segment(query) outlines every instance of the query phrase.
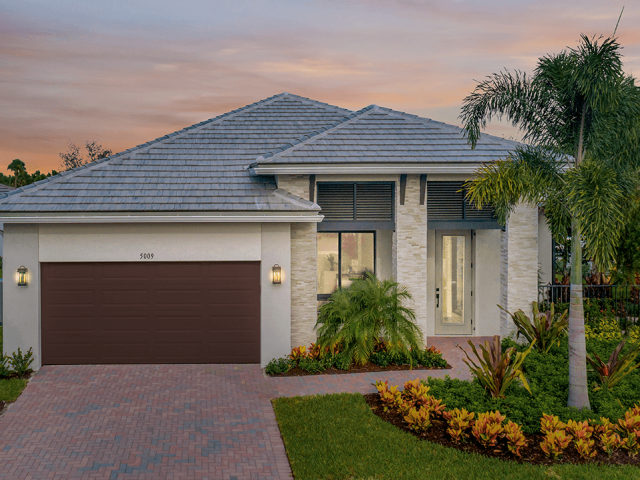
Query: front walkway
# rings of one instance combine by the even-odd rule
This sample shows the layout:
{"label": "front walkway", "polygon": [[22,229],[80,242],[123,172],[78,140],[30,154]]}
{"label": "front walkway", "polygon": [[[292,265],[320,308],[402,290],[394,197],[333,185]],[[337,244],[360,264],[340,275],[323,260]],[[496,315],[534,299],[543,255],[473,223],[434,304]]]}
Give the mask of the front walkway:
{"label": "front walkway", "polygon": [[375,392],[372,383],[379,379],[400,385],[408,379],[450,376],[454,378],[467,378],[469,369],[460,361],[462,353],[451,347],[464,339],[440,339],[437,347],[442,348],[454,369],[278,378],[267,378],[258,365],[128,365],[106,366],[44,366],[32,380],[21,396],[0,419],[0,479],[177,479],[291,479],[291,472],[270,401],[274,397],[342,392]]}

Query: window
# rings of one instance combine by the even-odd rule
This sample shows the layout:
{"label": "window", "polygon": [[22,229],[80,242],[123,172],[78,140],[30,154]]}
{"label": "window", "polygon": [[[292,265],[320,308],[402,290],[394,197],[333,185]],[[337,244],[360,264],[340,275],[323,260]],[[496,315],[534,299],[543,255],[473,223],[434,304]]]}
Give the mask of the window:
{"label": "window", "polygon": [[317,237],[317,292],[319,301],[325,300],[339,287],[348,287],[354,279],[363,278],[366,272],[375,273],[375,232],[318,232]]}

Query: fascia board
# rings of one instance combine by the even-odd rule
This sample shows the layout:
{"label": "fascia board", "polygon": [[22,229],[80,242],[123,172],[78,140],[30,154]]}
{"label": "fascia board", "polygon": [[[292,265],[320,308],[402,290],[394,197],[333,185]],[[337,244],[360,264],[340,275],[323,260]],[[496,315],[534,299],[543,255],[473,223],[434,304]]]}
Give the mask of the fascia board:
{"label": "fascia board", "polygon": [[243,223],[317,223],[323,221],[324,215],[299,215],[191,215],[187,216],[169,215],[83,215],[79,216],[69,215],[44,215],[0,216],[0,222],[7,224],[88,224],[117,223]]}
{"label": "fascia board", "polygon": [[298,175],[313,174],[471,174],[475,173],[482,164],[475,164],[471,165],[467,164],[458,165],[446,164],[424,165],[391,164],[383,165],[374,165],[370,164],[362,165],[328,165],[290,165],[257,166],[252,168],[252,172],[257,175],[263,175],[294,174]]}

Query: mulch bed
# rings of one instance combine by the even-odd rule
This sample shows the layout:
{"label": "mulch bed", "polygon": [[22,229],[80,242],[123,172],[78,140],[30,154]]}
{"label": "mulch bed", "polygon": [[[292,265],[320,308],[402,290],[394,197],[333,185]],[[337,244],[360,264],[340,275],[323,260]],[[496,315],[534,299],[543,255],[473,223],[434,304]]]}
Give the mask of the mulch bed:
{"label": "mulch bed", "polygon": [[529,443],[527,447],[522,449],[522,457],[519,458],[509,452],[503,439],[494,447],[486,449],[476,442],[471,435],[467,441],[459,444],[453,442],[446,431],[447,427],[446,421],[433,419],[433,424],[425,433],[417,433],[409,429],[399,413],[394,409],[390,409],[385,413],[378,393],[364,394],[366,401],[375,415],[401,429],[421,439],[458,449],[463,451],[520,463],[526,463],[544,465],[551,465],[561,463],[583,464],[590,463],[596,463],[610,465],[627,465],[640,466],[640,455],[631,458],[625,450],[618,450],[610,458],[599,448],[596,441],[597,454],[593,459],[587,460],[582,459],[572,446],[566,449],[562,457],[557,460],[551,459],[545,455],[539,445],[544,437],[540,434],[525,434]]}
{"label": "mulch bed", "polygon": [[2,416],[5,410],[8,405],[6,402],[2,401],[0,401],[0,417]]}
{"label": "mulch bed", "polygon": [[382,367],[370,362],[363,365],[353,365],[347,370],[343,370],[335,368],[331,368],[320,372],[311,373],[296,367],[285,373],[268,375],[272,377],[285,377],[298,376],[321,375],[347,374],[356,373],[380,372],[414,370],[436,370],[451,369],[450,364],[445,367],[431,367],[403,365],[390,365],[386,367]]}

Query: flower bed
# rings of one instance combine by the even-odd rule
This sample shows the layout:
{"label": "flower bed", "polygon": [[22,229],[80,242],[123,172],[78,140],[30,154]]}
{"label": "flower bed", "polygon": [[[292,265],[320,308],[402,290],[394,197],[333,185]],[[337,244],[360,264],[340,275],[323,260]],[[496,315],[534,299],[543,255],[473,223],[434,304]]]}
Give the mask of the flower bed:
{"label": "flower bed", "polygon": [[430,389],[425,382],[416,379],[412,382],[407,382],[403,391],[384,382],[376,383],[379,393],[364,395],[374,414],[403,430],[411,433],[420,439],[478,454],[526,463],[540,464],[567,463],[597,463],[613,465],[639,465],[640,407],[627,410],[625,417],[612,424],[605,419],[579,422],[570,420],[565,424],[556,417],[545,415],[540,421],[541,432],[536,434],[524,433],[521,425],[506,419],[499,411],[476,413],[458,409],[448,410],[441,400],[429,394]]}
{"label": "flower bed", "polygon": [[340,374],[406,370],[424,370],[452,368],[443,357],[441,352],[433,347],[422,349],[414,349],[396,353],[387,352],[382,345],[372,354],[369,361],[361,364],[352,361],[348,355],[338,352],[331,353],[326,349],[321,349],[312,343],[312,348],[307,351],[306,347],[302,346],[294,348],[289,356],[271,360],[264,370],[269,376],[298,376],[328,374]]}

